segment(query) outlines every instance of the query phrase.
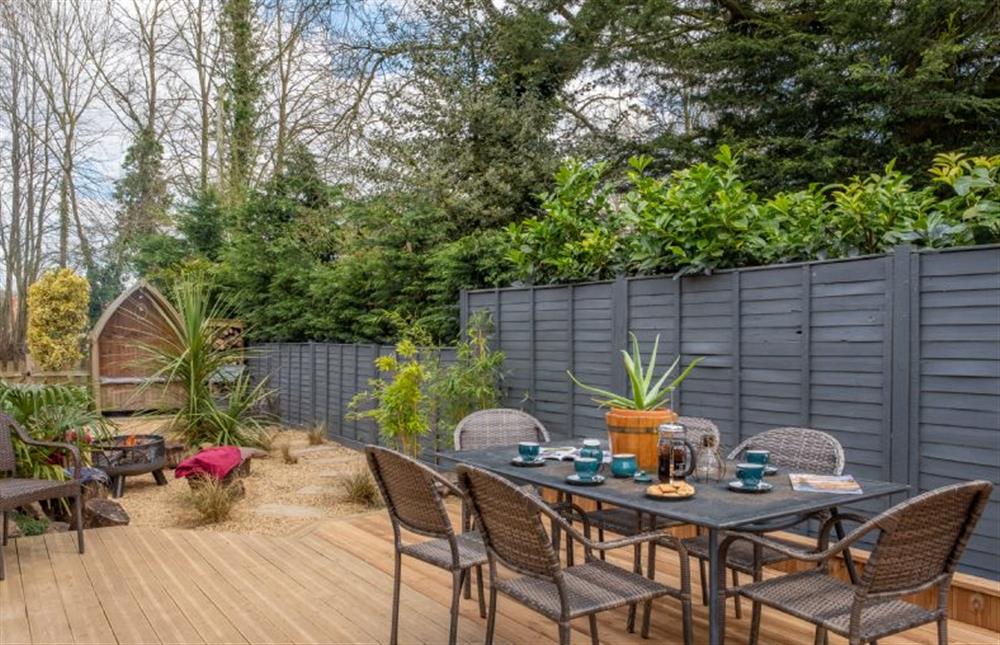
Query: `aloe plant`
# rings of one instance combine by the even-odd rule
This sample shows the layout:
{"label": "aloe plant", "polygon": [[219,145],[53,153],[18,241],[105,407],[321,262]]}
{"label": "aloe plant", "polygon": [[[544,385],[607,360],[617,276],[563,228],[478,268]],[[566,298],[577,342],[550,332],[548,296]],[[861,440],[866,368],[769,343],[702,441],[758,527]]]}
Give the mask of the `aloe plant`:
{"label": "aloe plant", "polygon": [[676,371],[680,363],[679,355],[657,381],[653,384],[660,336],[656,336],[648,365],[644,367],[638,341],[634,333],[629,332],[632,348],[631,356],[626,350],[621,350],[625,367],[632,389],[631,396],[620,395],[603,389],[587,385],[579,381],[572,373],[567,370],[569,376],[576,385],[587,391],[602,396],[593,400],[603,407],[614,407],[623,409],[648,411],[660,408],[668,401],[671,394],[701,361],[701,357],[694,359],[669,385],[665,384],[670,375]]}

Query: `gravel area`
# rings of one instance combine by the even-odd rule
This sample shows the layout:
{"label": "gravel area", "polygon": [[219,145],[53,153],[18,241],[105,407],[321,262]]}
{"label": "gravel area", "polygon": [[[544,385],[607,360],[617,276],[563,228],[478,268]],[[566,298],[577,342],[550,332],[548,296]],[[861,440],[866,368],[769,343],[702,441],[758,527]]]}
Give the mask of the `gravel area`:
{"label": "gravel area", "polygon": [[[365,466],[363,454],[331,442],[311,447],[305,432],[284,429],[275,436],[274,447],[269,458],[252,459],[250,475],[243,480],[246,493],[236,504],[229,520],[213,524],[202,524],[185,501],[190,488],[185,481],[173,479],[173,471],[165,471],[170,484],[157,487],[151,475],[128,478],[125,495],[119,501],[130,515],[132,525],[165,528],[186,528],[233,532],[287,535],[305,531],[313,524],[332,518],[367,512],[371,509],[345,501],[340,481],[344,475]],[[289,442],[292,455],[299,459],[296,464],[285,464],[279,446]],[[134,430],[129,423],[122,423],[124,431]]]}

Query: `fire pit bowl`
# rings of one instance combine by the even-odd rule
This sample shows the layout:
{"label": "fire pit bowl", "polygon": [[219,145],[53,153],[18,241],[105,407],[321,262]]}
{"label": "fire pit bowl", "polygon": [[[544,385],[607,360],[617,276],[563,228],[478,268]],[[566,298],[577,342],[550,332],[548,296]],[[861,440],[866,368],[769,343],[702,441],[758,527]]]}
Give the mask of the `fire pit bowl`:
{"label": "fire pit bowl", "polygon": [[166,451],[164,437],[154,434],[142,434],[138,435],[121,435],[113,437],[110,441],[96,446],[93,455],[93,465],[106,472],[112,480],[112,496],[117,498],[124,494],[125,477],[152,473],[158,485],[166,485],[167,481],[162,471],[166,461]]}

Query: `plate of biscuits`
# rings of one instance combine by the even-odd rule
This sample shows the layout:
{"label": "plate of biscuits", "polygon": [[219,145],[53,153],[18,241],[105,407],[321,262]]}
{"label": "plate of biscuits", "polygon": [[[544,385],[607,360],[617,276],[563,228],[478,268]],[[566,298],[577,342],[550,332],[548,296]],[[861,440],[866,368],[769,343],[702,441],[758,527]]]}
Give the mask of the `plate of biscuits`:
{"label": "plate of biscuits", "polygon": [[695,495],[695,488],[691,485],[682,481],[654,484],[646,488],[646,496],[651,498],[665,500],[679,500],[691,498]]}

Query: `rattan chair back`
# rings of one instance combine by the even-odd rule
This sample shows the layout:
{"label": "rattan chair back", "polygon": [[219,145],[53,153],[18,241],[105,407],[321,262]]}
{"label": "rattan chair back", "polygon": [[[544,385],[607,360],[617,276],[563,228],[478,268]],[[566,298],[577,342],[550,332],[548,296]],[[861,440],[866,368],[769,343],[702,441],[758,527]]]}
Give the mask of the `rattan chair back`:
{"label": "rattan chair back", "polygon": [[881,532],[865,568],[860,585],[869,594],[906,592],[930,585],[953,572],[980,517],[984,511],[992,489],[992,484],[986,481],[974,481],[944,487],[927,492],[896,506],[873,520]]}
{"label": "rattan chair back", "polygon": [[390,449],[371,445],[365,447],[369,467],[381,493],[391,518],[394,522],[415,533],[431,537],[446,538],[453,536],[453,529],[441,495],[435,483],[437,477],[433,470],[415,460]]}
{"label": "rattan chair back", "polygon": [[454,431],[454,449],[459,450],[469,450],[503,446],[511,446],[523,441],[536,441],[542,443],[549,442],[549,435],[543,424],[533,416],[520,410],[504,408],[496,408],[476,411],[461,420]]}
{"label": "rattan chair back", "polygon": [[466,490],[479,521],[479,526],[488,549],[509,568],[520,573],[555,580],[560,574],[560,560],[543,525],[540,502],[507,480],[486,471],[464,465],[458,465],[459,485]]}
{"label": "rattan chair back", "polygon": [[768,430],[748,438],[738,445],[727,457],[732,460],[739,458],[746,450],[757,449],[769,450],[770,454],[769,460],[772,465],[805,473],[836,475],[842,474],[845,464],[844,452],[840,443],[828,433],[808,428],[790,427],[782,427]]}
{"label": "rattan chair back", "polygon": [[719,429],[717,425],[709,419],[698,417],[694,417],[680,416],[677,422],[685,428],[688,440],[696,449],[702,445],[703,436],[709,435],[715,438],[717,446],[721,446],[721,437]]}

